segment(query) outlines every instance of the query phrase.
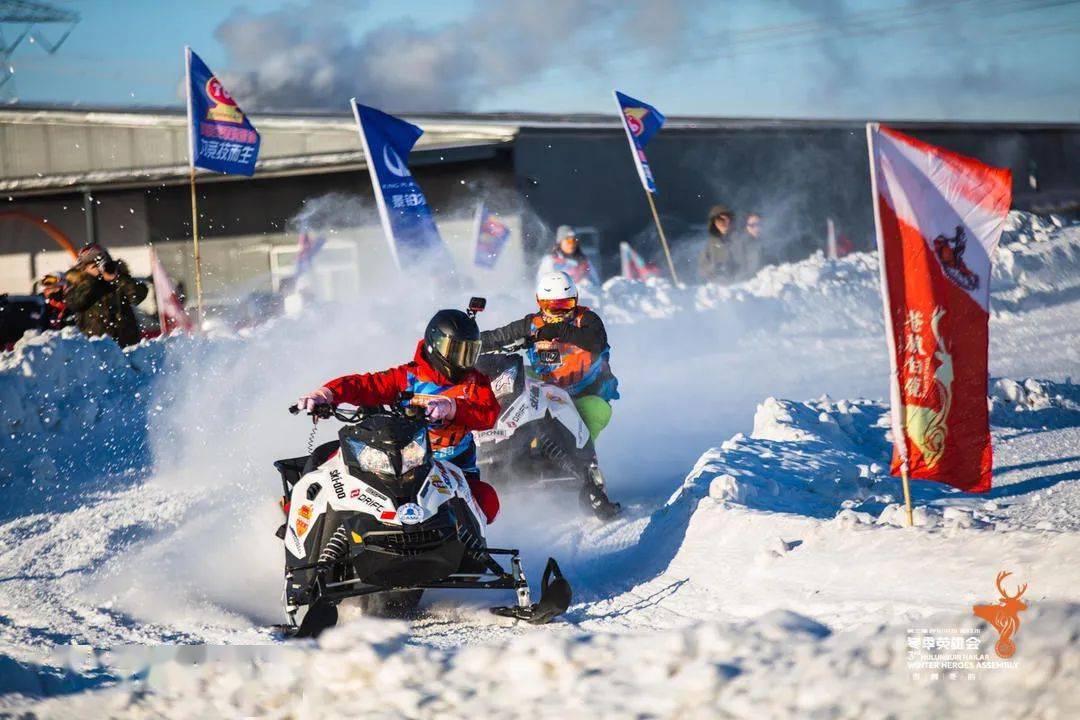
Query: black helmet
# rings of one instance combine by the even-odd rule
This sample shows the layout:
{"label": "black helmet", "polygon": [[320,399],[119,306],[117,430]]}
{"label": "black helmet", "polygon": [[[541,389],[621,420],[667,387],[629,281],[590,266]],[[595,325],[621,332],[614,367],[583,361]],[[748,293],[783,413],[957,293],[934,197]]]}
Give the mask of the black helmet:
{"label": "black helmet", "polygon": [[456,382],[461,381],[469,369],[473,368],[480,352],[480,332],[476,321],[465,312],[454,309],[445,309],[437,312],[430,320],[424,334],[424,357],[437,371]]}

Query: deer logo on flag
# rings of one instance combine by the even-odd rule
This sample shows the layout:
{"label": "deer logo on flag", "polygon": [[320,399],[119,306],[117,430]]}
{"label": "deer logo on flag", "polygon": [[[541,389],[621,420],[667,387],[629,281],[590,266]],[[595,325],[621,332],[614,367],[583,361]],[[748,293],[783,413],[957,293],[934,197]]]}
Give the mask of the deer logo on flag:
{"label": "deer logo on flag", "polygon": [[968,268],[963,259],[966,248],[966,240],[964,231],[962,226],[956,226],[956,231],[954,236],[950,238],[941,233],[933,241],[934,250],[947,277],[960,287],[970,292],[976,290],[979,286],[979,277]]}
{"label": "deer logo on flag", "polygon": [[1027,583],[1020,585],[1015,595],[1009,595],[1002,586],[1002,581],[1013,573],[1006,571],[1002,571],[997,576],[996,585],[1001,597],[998,605],[973,605],[974,614],[990,623],[999,633],[999,638],[995,646],[995,653],[1004,660],[1010,657],[1015,653],[1016,647],[1012,639],[1020,627],[1019,613],[1027,609],[1028,605],[1019,599],[1027,589]]}

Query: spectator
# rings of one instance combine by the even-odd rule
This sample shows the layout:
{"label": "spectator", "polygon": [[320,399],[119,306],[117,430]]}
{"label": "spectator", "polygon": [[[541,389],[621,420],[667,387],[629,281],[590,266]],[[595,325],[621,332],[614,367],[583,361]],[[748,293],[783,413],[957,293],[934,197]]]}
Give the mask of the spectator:
{"label": "spectator", "polygon": [[72,284],[65,297],[67,310],[76,314],[76,324],[83,333],[90,336],[110,335],[121,347],[127,347],[140,341],[139,325],[133,309],[148,295],[147,285],[132,278],[126,265],[121,261],[113,260],[107,251],[99,245],[91,243],[80,249],[75,268],[79,273],[77,281]]}
{"label": "spectator", "polygon": [[700,258],[698,272],[699,278],[705,282],[730,280],[735,274],[735,259],[732,252],[730,231],[734,218],[734,213],[723,204],[716,204],[710,211],[708,221],[708,237]]}
{"label": "spectator", "polygon": [[538,278],[554,272],[566,272],[578,284],[600,284],[599,275],[586,254],[582,251],[575,231],[571,226],[563,225],[556,230],[556,243],[551,253],[542,259],[537,274]]}
{"label": "spectator", "polygon": [[732,250],[735,279],[743,279],[751,277],[763,266],[763,245],[761,234],[762,215],[751,211],[747,216],[742,231],[736,234],[732,242]]}
{"label": "spectator", "polygon": [[65,295],[69,286],[65,274],[61,272],[53,272],[45,275],[40,282],[40,293],[45,300],[46,310],[44,319],[50,329],[58,329],[70,323],[70,317],[67,313]]}

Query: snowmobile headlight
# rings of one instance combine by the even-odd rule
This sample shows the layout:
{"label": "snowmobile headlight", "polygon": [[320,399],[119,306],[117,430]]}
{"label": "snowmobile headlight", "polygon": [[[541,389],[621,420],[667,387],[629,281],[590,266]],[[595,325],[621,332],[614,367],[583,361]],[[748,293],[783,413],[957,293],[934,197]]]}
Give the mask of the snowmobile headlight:
{"label": "snowmobile headlight", "polygon": [[395,475],[395,470],[389,456],[384,452],[374,447],[353,438],[348,438],[346,441],[355,456],[360,469],[367,472],[389,475]]}
{"label": "snowmobile headlight", "polygon": [[389,456],[384,452],[369,445],[365,445],[357,457],[361,469],[365,471],[381,474],[394,475],[395,471]]}
{"label": "snowmobile headlight", "polygon": [[427,455],[427,430],[423,430],[417,434],[411,442],[402,449],[401,454],[401,473],[404,474],[423,464]]}

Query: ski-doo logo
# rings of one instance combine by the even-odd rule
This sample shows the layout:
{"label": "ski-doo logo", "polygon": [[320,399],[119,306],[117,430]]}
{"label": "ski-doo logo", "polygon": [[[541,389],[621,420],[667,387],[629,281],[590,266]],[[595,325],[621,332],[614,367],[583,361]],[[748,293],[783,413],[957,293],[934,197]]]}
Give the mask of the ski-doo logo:
{"label": "ski-doo logo", "polygon": [[937,236],[933,241],[934,251],[947,277],[958,286],[967,291],[971,292],[979,288],[979,276],[969,269],[963,259],[966,248],[965,232],[962,226],[957,226],[954,237],[948,237],[943,234]]}
{"label": "ski-doo logo", "polygon": [[535,385],[530,388],[530,402],[533,408],[537,409],[539,405],[540,391],[539,386]]}
{"label": "ski-doo logo", "polygon": [[338,499],[345,499],[346,495],[341,477],[340,470],[334,469],[330,471],[330,476],[335,493]]}

